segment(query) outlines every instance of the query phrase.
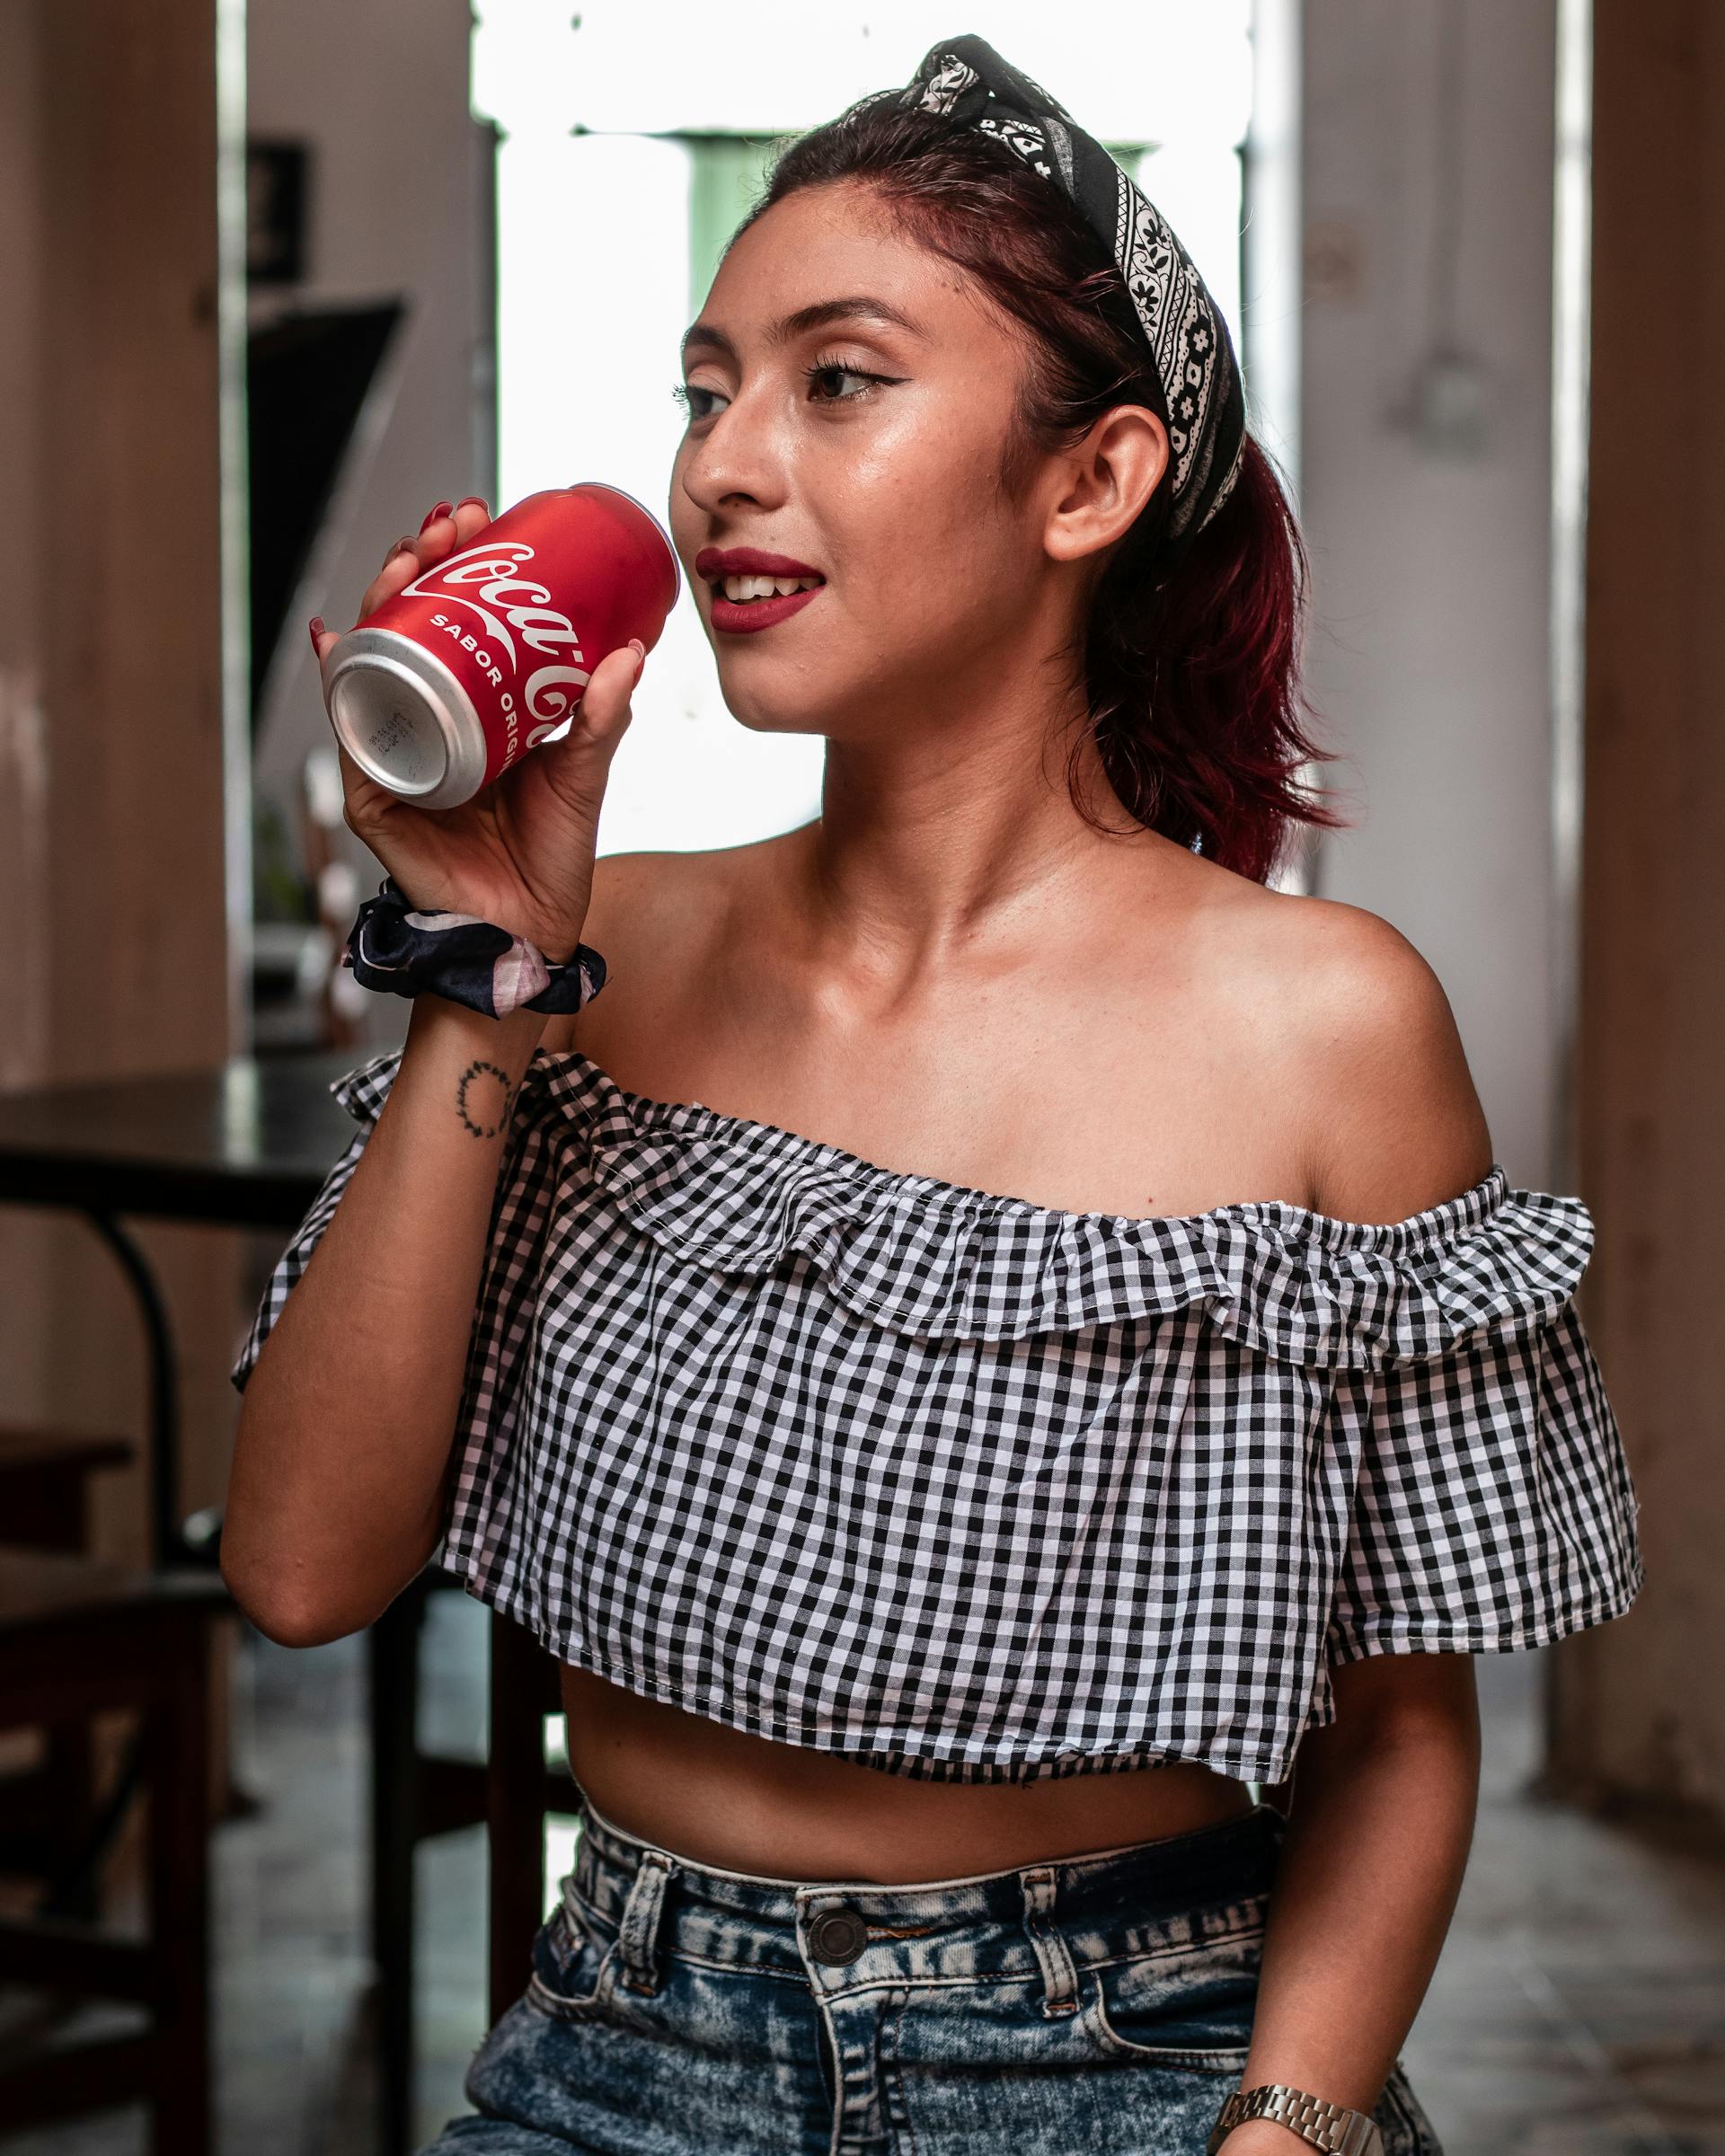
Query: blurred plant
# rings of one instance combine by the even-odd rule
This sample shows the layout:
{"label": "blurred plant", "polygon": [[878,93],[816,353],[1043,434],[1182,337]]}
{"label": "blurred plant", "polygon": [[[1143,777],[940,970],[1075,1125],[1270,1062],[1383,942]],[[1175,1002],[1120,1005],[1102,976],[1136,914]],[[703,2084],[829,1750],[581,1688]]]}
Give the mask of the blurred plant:
{"label": "blurred plant", "polygon": [[279,801],[261,797],[254,800],[252,823],[253,904],[255,921],[314,924],[319,919],[318,894],[304,870],[303,851]]}

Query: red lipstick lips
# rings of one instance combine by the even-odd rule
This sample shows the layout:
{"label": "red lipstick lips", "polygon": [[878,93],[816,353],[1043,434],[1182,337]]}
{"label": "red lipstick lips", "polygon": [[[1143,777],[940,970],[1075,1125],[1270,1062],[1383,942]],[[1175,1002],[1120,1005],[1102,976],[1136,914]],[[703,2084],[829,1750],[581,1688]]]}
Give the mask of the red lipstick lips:
{"label": "red lipstick lips", "polygon": [[712,620],[714,630],[733,632],[750,632],[772,626],[802,609],[824,585],[792,594],[741,603],[727,600],[716,586],[729,576],[822,577],[824,573],[794,559],[750,547],[730,549],[703,548],[695,557],[695,573],[714,587],[712,604]]}
{"label": "red lipstick lips", "polygon": [[694,564],[695,573],[706,580],[716,580],[730,575],[759,574],[783,577],[824,576],[824,572],[791,558],[749,547],[721,549],[708,547],[698,552]]}

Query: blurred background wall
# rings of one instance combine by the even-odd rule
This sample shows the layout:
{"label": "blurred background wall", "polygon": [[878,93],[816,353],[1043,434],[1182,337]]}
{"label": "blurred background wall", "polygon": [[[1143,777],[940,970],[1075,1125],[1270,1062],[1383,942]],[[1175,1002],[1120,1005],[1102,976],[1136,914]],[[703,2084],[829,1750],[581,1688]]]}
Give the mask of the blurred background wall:
{"label": "blurred background wall", "polygon": [[[318,606],[346,627],[386,547],[436,497],[491,488],[491,127],[469,112],[470,12],[464,2],[199,0],[117,14],[99,0],[0,0],[0,230],[10,302],[0,313],[0,407],[12,508],[0,535],[0,896],[7,928],[0,941],[0,1085],[190,1068],[249,1048],[253,1036],[252,914],[268,915],[272,847],[304,864],[305,750],[327,739],[303,617]],[[245,338],[289,314],[370,307],[400,301],[402,316],[362,409],[305,565],[305,605],[289,637],[260,655],[261,694],[248,696],[244,579],[251,517],[272,513],[243,490]],[[138,1429],[146,1374],[136,1306],[111,1259],[76,1218],[0,1206],[0,1381],[8,1418],[92,1431]],[[173,1315],[181,1368],[183,1508],[220,1503],[236,1409],[226,1374],[252,1287],[243,1240],[225,1231],[144,1222],[135,1228]],[[306,277],[283,287],[245,280],[242,156],[246,138],[308,149]],[[93,1482],[98,1544],[105,1554],[142,1557],[145,1463]],[[217,36],[239,42],[220,182]]]}
{"label": "blurred background wall", "polygon": [[1449,993],[1500,1159],[1514,1182],[1549,1188],[1561,1173],[1555,1129],[1560,941],[1565,932],[1552,857],[1552,453],[1554,0],[1359,8],[1349,0],[1304,0],[1301,507],[1314,563],[1314,620],[1308,651],[1308,686],[1344,756],[1324,776],[1357,791],[1358,827],[1323,837],[1313,888],[1388,918],[1424,952]]}
{"label": "blurred background wall", "polygon": [[1721,956],[1725,945],[1725,677],[1719,664],[1720,592],[1725,575],[1725,416],[1716,384],[1725,340],[1725,10],[1698,0],[1596,0],[1591,387],[1585,645],[1586,709],[1577,1174],[1598,1219],[1588,1312],[1628,1438],[1641,1497],[1648,1586],[1628,1620],[1572,1641],[1556,1665],[1553,1783],[1641,1816],[1668,1812],[1715,1835],[1725,1820],[1725,1568],[1719,1556],[1725,1507],[1725,1267],[1718,1225],[1725,1208],[1725,1012]]}
{"label": "blurred background wall", "polygon": [[[216,1061],[243,1044],[247,1017],[234,863],[248,835],[227,805],[247,782],[231,679],[233,565],[223,535],[224,286],[217,182],[217,11],[208,5],[115,11],[93,0],[0,0],[0,256],[7,269],[0,315],[0,411],[7,500],[0,536],[0,1085],[166,1070]],[[0,1207],[0,1377],[8,1420],[137,1433],[142,1421],[146,1365],[136,1308],[112,1261],[79,1222]],[[220,1498],[233,1418],[224,1330],[208,1323],[182,1328],[190,1507]],[[231,1243],[195,1230],[145,1226],[138,1234],[177,1310],[228,1310],[234,1279]],[[142,1467],[97,1482],[103,1546],[134,1555],[143,1551]]]}
{"label": "blurred background wall", "polygon": [[305,750],[328,737],[305,618],[323,609],[332,628],[348,628],[386,549],[438,499],[487,492],[493,482],[494,429],[491,291],[493,132],[469,107],[470,7],[462,0],[247,0],[247,131],[252,139],[294,143],[307,152],[305,276],[287,285],[252,288],[249,314],[254,328],[287,312],[402,301],[404,317],[384,358],[305,571],[305,605],[289,614],[258,715],[254,783],[270,799],[290,800]]}

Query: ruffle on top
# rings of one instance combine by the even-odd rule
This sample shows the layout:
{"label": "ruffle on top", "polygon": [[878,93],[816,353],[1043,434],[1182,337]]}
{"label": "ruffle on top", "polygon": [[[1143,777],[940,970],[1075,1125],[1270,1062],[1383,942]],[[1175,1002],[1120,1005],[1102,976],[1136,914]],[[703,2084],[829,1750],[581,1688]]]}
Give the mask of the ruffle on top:
{"label": "ruffle on top", "polygon": [[[1353,1223],[1282,1201],[1246,1201],[1166,1218],[1070,1213],[876,1164],[776,1125],[630,1093],[580,1052],[538,1050],[517,1088],[458,1413],[448,1519],[435,1560],[563,1660],[747,1732],[927,1779],[1022,1781],[1187,1758],[1243,1779],[1281,1780],[1305,1731],[1333,1718],[1332,1667],[1381,1651],[1483,1652],[1538,1646],[1626,1609],[1641,1582],[1633,1489],[1605,1387],[1571,1297],[1591,1252],[1592,1221],[1580,1201],[1510,1188],[1499,1164],[1465,1192],[1392,1224]],[[278,1266],[234,1378],[242,1385],[365,1146],[358,1133]],[[356,1120],[373,1123],[400,1065],[378,1056],[332,1089]]]}
{"label": "ruffle on top", "polygon": [[[1489,1328],[1508,1336],[1546,1323],[1570,1297],[1591,1256],[1594,1225],[1581,1200],[1511,1187],[1499,1163],[1466,1191],[1392,1224],[1358,1224],[1283,1200],[1240,1201],[1193,1215],[1141,1218],[1063,1211],[869,1162],[836,1145],[695,1103],[666,1102],[629,1092],[579,1051],[537,1051],[517,1094],[517,1118],[571,1117],[585,1126],[593,1180],[672,1259],[729,1273],[765,1276],[801,1258],[849,1312],[892,1330],[933,1337],[1004,1340],[1169,1313],[1200,1303],[1216,1328],[1252,1348],[1287,1362],[1331,1369],[1379,1369],[1440,1356]],[[400,1056],[378,1058],[334,1089],[351,1113],[375,1116]]]}

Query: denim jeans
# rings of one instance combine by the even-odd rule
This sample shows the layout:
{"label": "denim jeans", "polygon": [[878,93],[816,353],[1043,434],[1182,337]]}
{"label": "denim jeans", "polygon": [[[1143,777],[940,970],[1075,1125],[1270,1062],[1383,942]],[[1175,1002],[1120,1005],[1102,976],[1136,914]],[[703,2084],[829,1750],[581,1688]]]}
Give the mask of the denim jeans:
{"label": "denim jeans", "polygon": [[[1220,2101],[1240,2082],[1252,2020],[1263,1922],[1284,1820],[1271,1807],[1196,1833],[986,1874],[916,1884],[809,1883],[711,1868],[636,1839],[597,1813],[581,1792],[581,1835],[557,1906],[535,1940],[526,1989],[476,2050],[464,2088],[475,2111],[448,2121],[428,2156],[1201,2156]],[[1439,2144],[1398,2065],[1376,2109],[1387,2156],[1441,2156]]]}

